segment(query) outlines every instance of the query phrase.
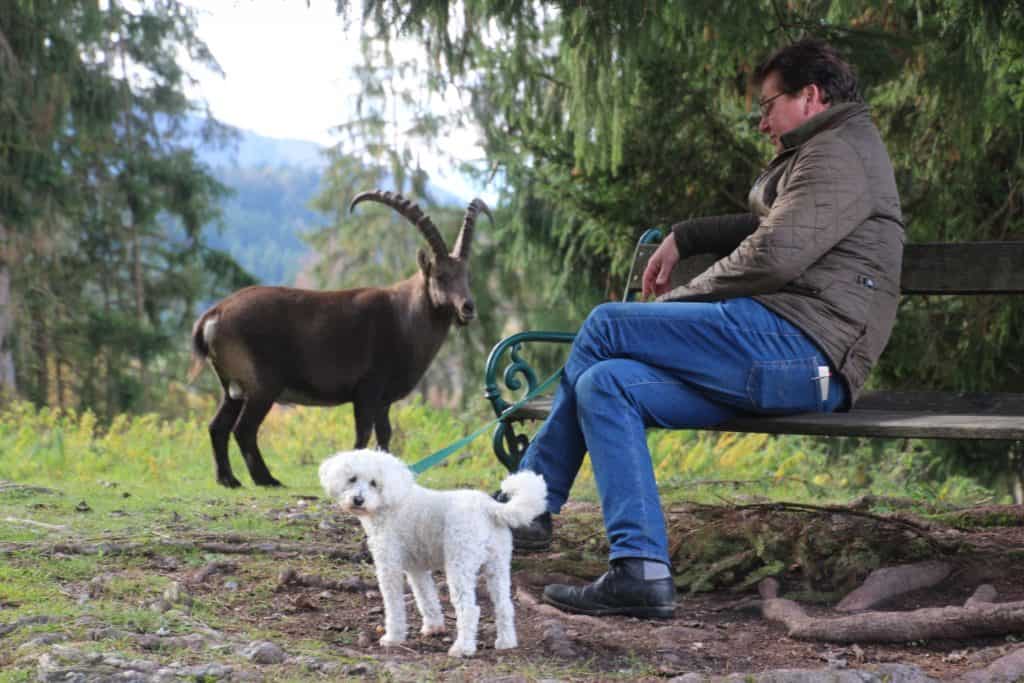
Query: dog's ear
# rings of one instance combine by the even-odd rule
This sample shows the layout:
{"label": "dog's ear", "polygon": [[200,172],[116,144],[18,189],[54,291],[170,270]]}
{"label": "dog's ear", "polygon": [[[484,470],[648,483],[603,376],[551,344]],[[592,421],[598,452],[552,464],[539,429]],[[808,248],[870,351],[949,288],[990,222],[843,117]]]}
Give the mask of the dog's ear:
{"label": "dog's ear", "polygon": [[383,469],[384,476],[381,485],[381,495],[386,505],[391,506],[401,502],[408,494],[414,483],[414,474],[405,463],[389,455],[389,462]]}
{"label": "dog's ear", "polygon": [[346,457],[342,454],[338,454],[322,462],[319,468],[319,478],[321,484],[329,498],[336,499],[340,494],[344,486],[345,478],[344,474]]}

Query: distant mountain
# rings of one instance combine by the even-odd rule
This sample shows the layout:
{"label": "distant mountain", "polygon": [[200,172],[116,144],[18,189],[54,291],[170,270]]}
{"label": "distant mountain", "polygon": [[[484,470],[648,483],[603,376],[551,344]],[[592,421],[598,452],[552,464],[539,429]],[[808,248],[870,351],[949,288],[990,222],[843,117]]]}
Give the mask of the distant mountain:
{"label": "distant mountain", "polygon": [[316,143],[302,140],[269,138],[247,130],[237,129],[240,134],[237,143],[221,149],[202,148],[198,151],[200,158],[212,167],[239,167],[244,168],[264,166],[278,167],[285,166],[304,167],[322,169],[326,166],[324,147]]}
{"label": "distant mountain", "polygon": [[[204,230],[208,244],[228,253],[262,284],[291,285],[305,262],[309,260],[310,248],[301,236],[326,227],[329,218],[309,206],[319,191],[320,182],[327,163],[323,147],[311,141],[271,138],[238,128],[238,139],[226,148],[198,147],[199,158],[211,167],[216,178],[234,192],[221,203],[222,219],[219,223],[205,226]],[[430,182],[427,188],[432,200],[442,205],[463,206],[468,199]],[[380,183],[384,189],[392,189],[393,184],[388,177]]]}

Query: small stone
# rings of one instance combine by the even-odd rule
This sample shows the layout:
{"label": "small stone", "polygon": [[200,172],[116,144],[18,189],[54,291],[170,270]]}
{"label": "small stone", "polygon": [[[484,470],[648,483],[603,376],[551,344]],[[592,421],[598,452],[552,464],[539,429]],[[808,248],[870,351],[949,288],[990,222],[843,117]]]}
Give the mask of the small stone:
{"label": "small stone", "polygon": [[160,613],[166,613],[174,606],[167,601],[163,599],[159,599],[150,604],[150,610]]}
{"label": "small stone", "polygon": [[173,604],[181,604],[190,605],[192,602],[192,596],[185,590],[180,582],[172,581],[164,591],[163,596],[164,600]]}
{"label": "small stone", "polygon": [[268,641],[258,641],[251,643],[242,650],[240,655],[258,664],[278,664],[284,661],[286,658],[284,651],[277,645]]}

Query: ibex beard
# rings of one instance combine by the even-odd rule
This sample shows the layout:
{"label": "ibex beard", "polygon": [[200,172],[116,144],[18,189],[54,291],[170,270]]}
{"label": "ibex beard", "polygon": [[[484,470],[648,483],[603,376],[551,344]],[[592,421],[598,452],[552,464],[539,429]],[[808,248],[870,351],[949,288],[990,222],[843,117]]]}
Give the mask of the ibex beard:
{"label": "ibex beard", "polygon": [[510,649],[517,645],[510,585],[512,542],[511,528],[525,526],[546,509],[547,488],[541,475],[524,471],[507,477],[500,486],[507,502],[501,503],[477,490],[434,491],[416,485],[411,470],[399,459],[382,451],[360,450],[336,454],[322,463],[318,473],[325,492],[344,510],[357,516],[367,535],[384,604],[385,632],[379,643],[386,647],[404,643],[407,633],[404,586],[407,577],[422,619],[421,635],[429,636],[445,632],[445,625],[440,601],[431,571],[444,569],[451,601],[455,611],[457,635],[447,654],[458,658],[475,654],[480,610],[475,601],[478,576],[483,573],[494,611],[496,626],[495,649]]}
{"label": "ibex beard", "polygon": [[223,396],[209,427],[218,483],[228,487],[239,487],[228,458],[229,439],[233,432],[254,484],[279,487],[264,461],[256,439],[259,427],[275,402],[325,406],[353,403],[357,448],[366,448],[373,433],[380,448],[388,450],[392,431],[389,416],[390,404],[409,394],[423,375],[444,342],[452,324],[466,325],[477,316],[470,289],[469,254],[477,214],[491,215],[483,201],[475,198],[467,207],[463,223],[450,254],[438,229],[416,205],[392,192],[362,192],[351,202],[373,201],[391,207],[420,231],[429,247],[418,252],[419,269],[410,277],[387,287],[367,287],[329,291],[259,286],[245,288],[223,299],[199,317],[192,330],[193,362],[190,377],[198,376],[205,360],[218,376]]}

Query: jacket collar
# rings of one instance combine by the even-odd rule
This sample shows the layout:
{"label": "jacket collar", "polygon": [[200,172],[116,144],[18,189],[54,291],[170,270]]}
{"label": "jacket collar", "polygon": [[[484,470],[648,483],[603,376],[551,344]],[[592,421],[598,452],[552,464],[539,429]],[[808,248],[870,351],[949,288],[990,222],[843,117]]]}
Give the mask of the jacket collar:
{"label": "jacket collar", "polygon": [[856,102],[846,102],[833,105],[812,117],[796,128],[780,136],[784,151],[801,145],[815,135],[824,130],[838,126],[855,116],[867,113],[868,108],[867,104]]}

